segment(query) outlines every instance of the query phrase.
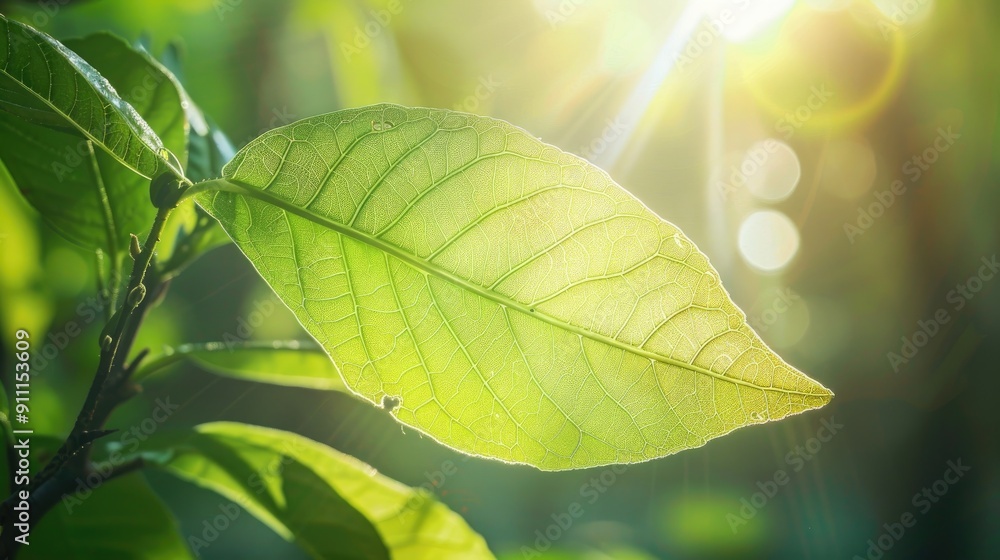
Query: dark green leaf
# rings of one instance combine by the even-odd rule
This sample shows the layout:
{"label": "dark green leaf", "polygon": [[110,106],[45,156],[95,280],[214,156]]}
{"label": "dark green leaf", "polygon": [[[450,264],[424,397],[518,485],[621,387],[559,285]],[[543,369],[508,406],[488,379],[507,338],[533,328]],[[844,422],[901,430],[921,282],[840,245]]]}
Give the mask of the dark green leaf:
{"label": "dark green leaf", "polygon": [[169,157],[162,141],[142,117],[90,63],[48,35],[0,14],[0,93],[0,107],[26,118],[49,125],[58,124],[71,126],[122,164],[148,179],[169,169],[177,176],[182,176],[182,171],[169,162]]}
{"label": "dark green leaf", "polygon": [[[94,143],[71,131],[52,129],[0,112],[0,131],[11,140],[0,143],[0,155],[22,193],[39,212],[44,221],[69,240],[88,249],[99,248],[112,255],[121,255],[127,247],[130,232],[140,235],[148,229],[156,211],[149,201],[149,180],[126,167],[106,152],[94,147]],[[187,123],[178,88],[171,75],[145,53],[133,49],[121,39],[102,33],[66,43],[89,59],[117,91],[121,91],[162,138],[169,150],[184,161],[187,141]]]}
{"label": "dark green leaf", "polygon": [[42,559],[99,558],[103,560],[172,560],[192,558],[171,514],[147,485],[139,474],[131,474],[99,485],[89,493],[66,498],[43,517],[31,531],[29,545],[21,548],[18,558],[25,560]]}
{"label": "dark green leaf", "polygon": [[397,560],[470,560],[493,558],[481,537],[472,531],[459,516],[421,491],[412,489],[379,475],[369,466],[316,442],[295,434],[241,424],[220,422],[198,426],[194,432],[151,439],[144,447],[151,461],[158,461],[175,475],[220,493],[241,506],[285,537],[296,542],[315,558],[393,558]]}

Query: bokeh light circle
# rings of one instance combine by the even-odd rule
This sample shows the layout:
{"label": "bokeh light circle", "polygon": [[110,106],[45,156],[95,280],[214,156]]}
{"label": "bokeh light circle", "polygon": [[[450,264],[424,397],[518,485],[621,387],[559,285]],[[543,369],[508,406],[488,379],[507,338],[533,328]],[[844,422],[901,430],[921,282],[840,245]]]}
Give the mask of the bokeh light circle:
{"label": "bokeh light circle", "polygon": [[774,210],[761,210],[753,213],[746,217],[740,227],[738,235],[738,245],[741,256],[750,266],[762,272],[778,272],[787,266],[797,253],[800,245],[800,237],[797,227],[785,214]]}

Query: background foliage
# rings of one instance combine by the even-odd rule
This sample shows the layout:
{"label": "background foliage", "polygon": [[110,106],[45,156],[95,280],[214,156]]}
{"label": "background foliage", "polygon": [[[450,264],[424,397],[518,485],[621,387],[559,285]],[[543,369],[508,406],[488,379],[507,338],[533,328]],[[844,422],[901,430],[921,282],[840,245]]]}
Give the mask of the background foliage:
{"label": "background foliage", "polygon": [[[385,413],[342,394],[254,384],[211,375],[188,361],[148,381],[145,395],[120,411],[109,424],[126,427],[147,418],[159,397],[182,405],[164,424],[177,428],[212,421],[242,421],[293,431],[351,454],[410,486],[425,484],[485,537],[495,553],[516,558],[539,541],[571,557],[860,557],[902,512],[915,511],[918,523],[893,544],[892,556],[992,558],[1000,549],[1000,434],[990,409],[1000,384],[994,376],[1000,299],[990,279],[971,300],[958,292],[998,250],[998,88],[996,52],[1000,10],[989,1],[925,1],[912,15],[892,0],[732,3],[735,23],[688,23],[693,3],[601,0],[471,1],[174,0],[151,3],[94,0],[82,2],[0,2],[0,11],[62,39],[102,30],[148,43],[153,54],[177,62],[187,90],[239,147],[265,130],[314,114],[383,101],[460,109],[505,119],[606,168],[618,182],[679,227],[709,255],[736,301],[785,359],[838,393],[822,411],[747,430],[682,455],[620,469],[550,473],[463,457],[402,429]],[[4,181],[0,193],[0,316],[5,334],[19,328],[51,333],[51,356],[32,381],[36,433],[67,433],[90,380],[100,319],[87,311],[95,285],[92,258],[50,231]],[[230,339],[302,338],[300,328],[231,245],[192,265],[150,318],[141,337],[157,345]],[[200,553],[203,558],[304,556],[245,514]],[[155,471],[145,475],[179,521],[182,535],[199,535],[220,506],[220,498]],[[973,469],[925,512],[910,501],[959,458]],[[742,186],[731,179],[749,149],[770,137],[791,148],[772,152]],[[790,477],[753,517],[733,530],[732,518],[781,469]],[[949,317],[906,364],[893,361],[894,354],[941,308]],[[794,236],[772,225],[767,243],[745,223],[749,214],[776,210],[789,218]],[[961,136],[926,169],[912,163],[948,128]],[[896,179],[907,186],[877,217],[859,218]],[[844,428],[819,448],[795,456],[831,417]],[[575,503],[583,513],[566,529],[551,529]],[[798,165],[800,177],[787,198],[779,199]]]}

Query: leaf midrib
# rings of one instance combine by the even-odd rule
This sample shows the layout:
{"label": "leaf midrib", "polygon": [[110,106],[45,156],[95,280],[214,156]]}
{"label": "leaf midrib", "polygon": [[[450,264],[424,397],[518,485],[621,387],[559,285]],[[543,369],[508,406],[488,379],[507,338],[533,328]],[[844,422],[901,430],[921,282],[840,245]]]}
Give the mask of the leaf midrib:
{"label": "leaf midrib", "polygon": [[572,324],[538,311],[519,302],[477,285],[431,263],[417,257],[381,239],[309,211],[252,186],[229,178],[222,178],[200,184],[205,191],[211,188],[249,196],[269,204],[381,250],[403,261],[426,276],[433,275],[505,307],[514,309],[528,316],[535,317],[553,326],[645,358],[695,372],[735,384],[759,390],[813,397],[821,397],[825,394],[798,391],[776,387],[762,387],[741,379],[731,377],[685,362],[636,347],[599,333]]}

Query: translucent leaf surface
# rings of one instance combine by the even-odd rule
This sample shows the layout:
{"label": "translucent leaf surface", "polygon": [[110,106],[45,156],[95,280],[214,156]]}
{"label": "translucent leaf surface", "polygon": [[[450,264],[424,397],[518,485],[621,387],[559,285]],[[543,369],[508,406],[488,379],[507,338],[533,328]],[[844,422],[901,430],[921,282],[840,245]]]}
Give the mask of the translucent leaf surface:
{"label": "translucent leaf surface", "polygon": [[778,358],[747,325],[744,314],[733,304],[707,258],[674,226],[654,214],[599,169],[502,121],[448,111],[380,105],[319,116],[268,132],[244,148],[224,170],[223,191],[202,193],[199,200],[222,224],[272,288],[334,359],[350,388],[377,404],[387,395],[401,400],[393,412],[399,420],[460,451],[551,470],[648,460],[697,446],[742,426],[775,420],[825,405],[833,393]]}

